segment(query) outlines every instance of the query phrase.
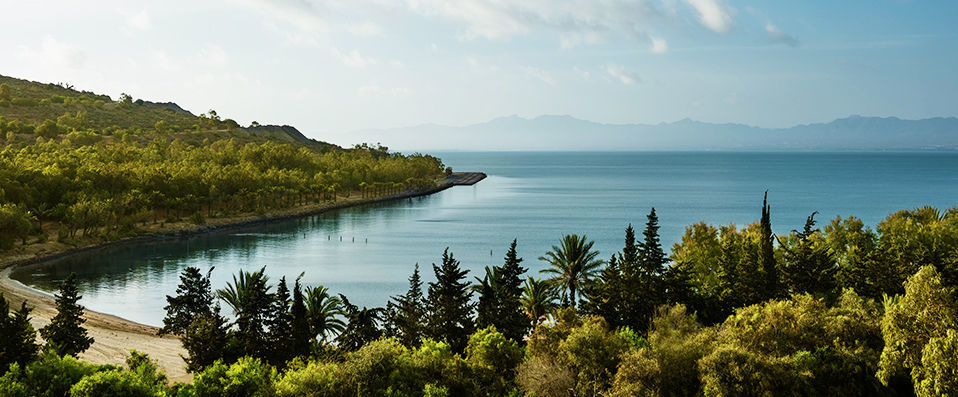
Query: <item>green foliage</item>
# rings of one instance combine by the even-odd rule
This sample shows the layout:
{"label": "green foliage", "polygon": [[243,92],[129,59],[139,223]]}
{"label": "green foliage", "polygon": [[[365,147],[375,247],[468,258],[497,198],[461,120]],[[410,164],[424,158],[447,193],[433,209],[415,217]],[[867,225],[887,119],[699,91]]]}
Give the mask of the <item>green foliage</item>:
{"label": "green foliage", "polygon": [[227,322],[220,314],[220,309],[217,305],[209,315],[201,315],[192,320],[181,337],[181,342],[188,355],[185,359],[187,366],[187,370],[191,372],[198,372],[218,361],[232,357],[234,353],[231,348],[228,337]]}
{"label": "green foliage", "polygon": [[[951,288],[942,285],[942,281],[937,271],[931,266],[924,266],[904,284],[905,292],[904,296],[888,297],[884,300],[885,312],[881,322],[884,345],[879,364],[878,376],[885,385],[893,384],[897,378],[911,378],[917,389],[927,379],[930,386],[938,382],[934,378],[925,378],[926,373],[935,376],[936,369],[924,370],[923,350],[933,338],[948,338],[948,331],[958,329],[958,304],[955,300]],[[938,341],[935,347],[929,348],[930,354],[934,354],[950,342]]]}
{"label": "green foliage", "polygon": [[63,283],[55,297],[57,313],[48,325],[40,329],[40,334],[47,343],[48,347],[53,349],[60,355],[68,355],[73,357],[89,348],[93,342],[93,338],[87,335],[87,330],[81,326],[85,321],[83,317],[83,307],[77,303],[81,297],[78,292],[75,273],[71,273]]}
{"label": "green foliage", "polygon": [[221,362],[217,362],[195,376],[192,387],[187,387],[188,395],[199,397],[244,396],[257,397],[268,397],[276,394],[273,382],[278,375],[275,369],[269,366],[258,359],[247,357],[243,357],[231,365],[227,365]]}
{"label": "green foliage", "polygon": [[577,302],[576,291],[589,284],[598,269],[605,261],[595,259],[600,252],[591,250],[595,241],[588,241],[588,236],[564,235],[559,246],[552,246],[551,250],[546,252],[545,256],[539,257],[539,260],[547,263],[551,266],[540,272],[555,275],[551,280],[554,285],[560,286],[563,292],[563,298],[567,305],[574,308]]}
{"label": "green foliage", "polygon": [[53,397],[68,396],[73,385],[85,377],[99,371],[112,369],[112,366],[98,366],[80,361],[70,356],[61,357],[53,352],[49,351],[41,355],[39,359],[24,366],[16,365],[11,366],[9,371],[0,379],[0,395],[14,397]]}
{"label": "green foliage", "polygon": [[426,302],[427,312],[427,335],[436,340],[447,342],[457,352],[464,351],[468,338],[474,328],[472,313],[474,305],[471,301],[472,294],[469,290],[468,282],[464,281],[469,270],[461,270],[459,261],[455,259],[452,253],[446,248],[443,254],[441,266],[433,265],[436,281],[428,284],[428,297]]}
{"label": "green foliage", "polygon": [[217,297],[224,301],[233,311],[236,318],[237,331],[236,336],[245,353],[264,359],[268,352],[266,324],[271,318],[274,295],[271,293],[264,267],[257,271],[247,272],[240,270],[238,274],[233,276],[233,283],[227,283],[227,287],[216,291]]}
{"label": "green foliage", "polygon": [[38,136],[46,138],[54,138],[58,136],[61,132],[59,127],[55,121],[48,119],[36,127],[35,132]]}
{"label": "green foliage", "polygon": [[958,395],[958,345],[958,331],[949,328],[944,336],[931,338],[922,350],[921,366],[917,369],[915,391],[918,396],[935,396]]}
{"label": "green foliage", "polygon": [[[16,239],[20,239],[22,243],[26,244],[26,239],[30,234],[33,222],[36,220],[31,212],[18,205],[9,203],[0,204],[0,250],[7,250],[12,248]],[[0,196],[2,196],[5,189],[0,189]]]}
{"label": "green foliage", "polygon": [[422,283],[419,271],[419,265],[416,263],[413,274],[409,277],[409,289],[404,295],[393,298],[395,313],[388,321],[395,330],[395,337],[405,346],[410,348],[419,346],[425,333],[424,323],[426,316],[424,308],[425,302],[422,291]]}
{"label": "green foliage", "polygon": [[189,326],[196,318],[212,316],[213,300],[210,278],[213,268],[211,267],[204,276],[198,267],[186,267],[180,275],[180,283],[177,287],[175,296],[166,296],[167,305],[164,309],[167,313],[163,321],[164,326],[159,331],[160,335],[169,333],[176,334],[184,334]]}
{"label": "green foliage", "polygon": [[503,395],[513,388],[513,384],[516,368],[521,361],[523,353],[517,342],[506,337],[491,326],[480,330],[470,336],[466,351],[467,356],[466,360],[473,374],[481,384],[486,385],[485,392],[497,395]]}
{"label": "green foliage", "polygon": [[553,285],[547,281],[533,278],[528,276],[523,285],[522,295],[520,299],[520,304],[524,313],[532,322],[533,327],[537,325],[549,314],[555,309],[555,289]]}
{"label": "green foliage", "polygon": [[805,226],[801,232],[795,231],[784,241],[780,248],[784,251],[784,260],[782,264],[783,274],[787,289],[792,293],[811,293],[821,297],[829,294],[835,289],[837,268],[833,258],[818,229],[814,229],[816,212],[811,214],[807,219]]}
{"label": "green foliage", "polygon": [[345,296],[339,295],[344,309],[344,315],[347,321],[345,327],[336,340],[339,347],[347,351],[353,351],[359,349],[368,343],[378,339],[383,336],[383,332],[379,325],[382,320],[383,314],[383,309],[379,308],[370,308],[364,307],[360,309],[355,305],[350,304],[348,300]]}
{"label": "green foliage", "polygon": [[31,310],[27,306],[25,301],[21,303],[21,308],[10,314],[9,303],[0,291],[0,335],[3,335],[0,339],[0,374],[4,373],[10,365],[14,363],[24,366],[36,357],[38,349],[36,342],[36,333],[29,320],[29,314]]}
{"label": "green foliage", "polygon": [[310,332],[310,340],[315,339],[317,336],[323,340],[332,335],[344,331],[346,324],[338,317],[346,314],[343,308],[343,303],[339,297],[330,295],[328,288],[321,286],[306,288],[306,300],[307,316]]}

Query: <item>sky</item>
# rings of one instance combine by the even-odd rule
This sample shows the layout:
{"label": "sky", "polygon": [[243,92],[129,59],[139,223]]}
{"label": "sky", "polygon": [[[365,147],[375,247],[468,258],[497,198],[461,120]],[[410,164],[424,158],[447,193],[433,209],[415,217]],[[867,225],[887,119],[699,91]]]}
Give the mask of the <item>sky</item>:
{"label": "sky", "polygon": [[84,1],[0,0],[0,74],[44,82],[62,82],[117,98],[122,93],[152,101],[172,101],[197,114],[211,109],[244,125],[252,122],[294,125],[310,137],[350,146],[351,131],[427,124],[468,125],[503,116],[567,115],[603,123],[660,123],[689,118],[709,122],[734,122],[766,127],[784,127],[856,115],[919,118],[958,115],[958,23],[958,1],[885,0],[841,1],[631,0],[321,0]]}

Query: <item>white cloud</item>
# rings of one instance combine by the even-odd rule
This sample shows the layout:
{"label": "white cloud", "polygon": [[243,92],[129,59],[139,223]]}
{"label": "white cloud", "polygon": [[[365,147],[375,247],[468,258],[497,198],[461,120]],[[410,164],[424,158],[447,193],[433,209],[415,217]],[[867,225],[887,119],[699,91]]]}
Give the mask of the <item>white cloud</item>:
{"label": "white cloud", "polygon": [[152,29],[152,25],[150,15],[146,10],[142,10],[142,11],[136,14],[127,17],[126,22],[127,26],[134,29],[138,30],[145,31]]}
{"label": "white cloud", "polygon": [[378,59],[361,55],[357,49],[347,53],[342,52],[336,48],[331,48],[331,54],[349,67],[358,68],[364,68],[368,66],[375,65],[379,63]]}
{"label": "white cloud", "polygon": [[77,68],[82,67],[86,60],[86,55],[84,51],[76,47],[64,43],[57,40],[51,36],[45,36],[37,47],[20,46],[14,57],[24,63],[28,63],[50,65],[54,65]]}
{"label": "white cloud", "polygon": [[358,36],[363,36],[368,37],[377,36],[382,34],[383,30],[380,26],[372,22],[367,22],[360,23],[358,24],[349,26],[345,29],[351,33]]}
{"label": "white cloud", "polygon": [[573,67],[573,71],[577,73],[584,81],[591,81],[591,74],[589,71],[583,70],[577,67]]}
{"label": "white cloud", "polygon": [[306,0],[232,0],[233,2],[251,9],[259,13],[268,15],[291,25],[302,31],[311,32],[325,31],[328,27],[328,23],[323,16],[326,11],[326,7],[320,4]]}
{"label": "white cloud", "polygon": [[537,68],[526,66],[521,66],[521,69],[528,75],[535,78],[540,80],[549,85],[553,86],[557,85],[555,79],[547,72]]}
{"label": "white cloud", "polygon": [[793,36],[783,32],[779,30],[776,26],[771,23],[767,23],[765,27],[766,32],[768,41],[773,44],[781,44],[786,45],[792,47],[796,47],[800,44],[798,40]]}
{"label": "white cloud", "polygon": [[652,43],[651,46],[651,52],[658,54],[666,53],[668,50],[668,46],[667,42],[663,39],[656,37],[650,37]]}
{"label": "white cloud", "polygon": [[607,73],[614,78],[618,80],[623,84],[628,85],[633,85],[641,80],[640,79],[637,74],[631,71],[626,69],[620,65],[612,63],[607,64],[605,68]]}
{"label": "white cloud", "polygon": [[733,10],[722,2],[722,0],[685,0],[685,2],[696,10],[699,20],[702,25],[715,32],[720,33],[726,33],[731,29],[732,21],[732,16]]}

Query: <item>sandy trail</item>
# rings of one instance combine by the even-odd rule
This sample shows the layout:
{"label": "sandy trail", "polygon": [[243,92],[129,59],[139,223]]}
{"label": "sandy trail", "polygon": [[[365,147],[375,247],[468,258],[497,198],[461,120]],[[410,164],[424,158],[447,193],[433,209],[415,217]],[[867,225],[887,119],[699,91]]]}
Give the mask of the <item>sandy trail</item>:
{"label": "sandy trail", "polygon": [[[185,363],[181,357],[186,355],[186,351],[182,348],[179,338],[172,336],[156,336],[157,328],[137,323],[111,315],[97,312],[87,309],[84,316],[86,320],[85,327],[94,339],[93,345],[86,351],[78,356],[82,359],[94,363],[123,365],[131,349],[148,354],[168,376],[171,382],[191,382],[192,375],[187,373]],[[28,307],[34,308],[31,314],[31,322],[36,329],[47,325],[56,313],[53,296],[32,289],[10,278],[12,266],[0,270],[0,290],[11,304],[11,310],[18,309],[22,301],[26,300]]]}

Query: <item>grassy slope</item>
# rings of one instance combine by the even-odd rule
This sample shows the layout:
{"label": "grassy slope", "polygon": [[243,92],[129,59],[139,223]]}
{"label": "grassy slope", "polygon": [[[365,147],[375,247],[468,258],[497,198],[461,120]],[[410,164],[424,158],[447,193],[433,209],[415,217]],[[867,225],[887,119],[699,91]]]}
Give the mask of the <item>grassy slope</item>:
{"label": "grassy slope", "polygon": [[[205,139],[215,140],[231,137],[240,141],[259,142],[270,141],[303,145],[321,151],[339,149],[336,145],[304,138],[301,134],[292,134],[278,126],[262,126],[254,128],[227,128],[228,121],[219,126],[211,128],[204,125],[202,118],[171,104],[137,101],[131,106],[123,106],[106,95],[101,95],[86,91],[81,91],[55,84],[34,82],[0,75],[0,84],[6,83],[12,90],[12,98],[28,99],[38,104],[25,106],[0,101],[0,115],[9,121],[17,120],[25,124],[38,125],[47,119],[55,121],[64,114],[74,115],[78,112],[86,112],[87,128],[99,133],[118,128],[133,131],[137,140],[148,141],[160,135],[180,139],[188,143],[199,144]],[[155,132],[154,127],[159,120],[169,125],[169,131]],[[67,99],[62,103],[53,99],[55,95]],[[203,126],[197,133],[194,126]],[[32,137],[22,137],[26,140]]]}

